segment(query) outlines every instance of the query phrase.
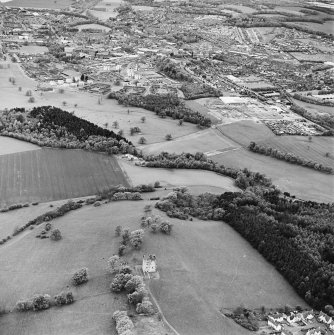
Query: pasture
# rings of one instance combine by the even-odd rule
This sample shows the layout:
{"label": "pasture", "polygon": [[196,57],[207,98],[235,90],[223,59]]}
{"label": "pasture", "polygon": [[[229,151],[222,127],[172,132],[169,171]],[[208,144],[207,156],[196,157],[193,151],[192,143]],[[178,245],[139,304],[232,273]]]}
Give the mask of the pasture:
{"label": "pasture", "polygon": [[256,142],[270,139],[275,137],[274,133],[266,126],[259,121],[245,120],[244,121],[240,121],[229,124],[217,126],[217,129],[226,137],[237,143],[242,146],[248,146],[251,141],[255,141]]}
{"label": "pasture", "polygon": [[70,150],[48,149],[44,149],[23,152],[0,156],[0,206],[16,203],[33,202],[37,201],[42,202],[54,200],[85,196],[94,194],[106,187],[119,184],[128,185],[127,181],[114,157],[104,155],[80,150]]}
{"label": "pasture", "polygon": [[163,151],[179,154],[183,152],[187,152],[191,153],[202,152],[206,153],[207,152],[219,150],[225,150],[235,148],[236,144],[227,138],[220,136],[219,132],[215,129],[210,128],[199,132],[183,136],[176,139],[172,141],[157,143],[140,147],[144,153],[149,154],[157,154]]}
{"label": "pasture", "polygon": [[213,172],[199,170],[177,169],[154,168],[135,166],[134,164],[124,161],[119,161],[122,168],[131,181],[133,185],[152,183],[159,180],[161,184],[165,186],[201,186],[220,187],[221,192],[230,191],[234,192],[240,190],[234,185],[234,181],[232,178],[221,176]]}
{"label": "pasture", "polygon": [[[37,239],[33,237],[43,228],[38,226],[20,239],[19,235],[6,245],[0,246],[0,271],[1,277],[0,294],[6,307],[11,308],[19,298],[29,297],[35,293],[48,293],[53,295],[67,288],[72,273],[80,267],[88,267],[90,281],[78,288],[70,287],[76,300],[74,304],[37,313],[11,313],[0,318],[0,326],[4,335],[14,334],[19,335],[28,333],[39,335],[47,333],[53,335],[64,334],[64,330],[72,334],[116,334],[110,318],[114,310],[127,307],[123,296],[111,294],[109,288],[112,276],[106,272],[106,260],[117,251],[119,239],[114,234],[115,226],[121,225],[131,230],[138,229],[145,204],[155,204],[150,201],[133,202],[123,201],[110,203],[101,207],[86,206],[65,216],[52,221],[52,226],[61,230],[64,239],[58,242]],[[157,257],[160,279],[149,283],[149,287],[157,300],[166,318],[176,330],[185,335],[223,334],[245,335],[247,331],[220,314],[219,308],[233,308],[241,304],[251,307],[277,307],[286,304],[305,304],[276,270],[234,230],[222,222],[202,221],[195,219],[191,222],[170,219],[174,225],[172,235],[168,236],[146,232],[141,251],[129,251],[126,256],[131,265],[140,264],[143,254],[154,253]],[[154,209],[154,213],[164,217],[165,214]]]}
{"label": "pasture", "polygon": [[326,21],[322,24],[311,22],[297,22],[297,24],[301,26],[312,30],[329,34],[333,34],[333,27],[334,21]]}
{"label": "pasture", "polygon": [[240,169],[246,168],[252,171],[263,173],[272,180],[273,184],[278,186],[281,191],[286,191],[302,199],[328,203],[333,201],[334,180],[333,175],[329,175],[315,170],[297,165],[259,154],[253,153],[246,149],[237,150],[226,152],[212,157],[210,158],[220,164],[224,164],[225,166]]}
{"label": "pasture", "polygon": [[62,9],[67,7],[71,5],[74,1],[72,0],[13,0],[6,2],[6,6],[13,7],[18,7],[37,8],[58,9]]}

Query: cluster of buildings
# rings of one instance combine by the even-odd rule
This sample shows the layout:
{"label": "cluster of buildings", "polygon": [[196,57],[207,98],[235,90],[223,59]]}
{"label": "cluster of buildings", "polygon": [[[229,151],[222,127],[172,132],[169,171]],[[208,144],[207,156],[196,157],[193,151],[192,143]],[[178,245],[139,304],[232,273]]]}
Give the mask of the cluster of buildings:
{"label": "cluster of buildings", "polygon": [[291,312],[288,316],[284,313],[280,314],[280,313],[268,316],[268,325],[269,329],[274,331],[276,334],[285,335],[315,335],[334,334],[334,320],[325,313],[321,312],[317,315],[312,311],[306,311],[304,312]]}

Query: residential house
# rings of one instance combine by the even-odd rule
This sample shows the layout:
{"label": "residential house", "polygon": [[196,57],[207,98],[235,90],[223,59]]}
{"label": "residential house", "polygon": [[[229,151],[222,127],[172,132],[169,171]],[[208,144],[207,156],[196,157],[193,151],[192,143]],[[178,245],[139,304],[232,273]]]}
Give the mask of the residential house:
{"label": "residential house", "polygon": [[334,321],[332,321],[329,325],[329,329],[334,332]]}
{"label": "residential house", "polygon": [[308,330],[306,334],[304,335],[321,335],[321,329],[319,328],[315,329],[312,329]]}
{"label": "residential house", "polygon": [[268,326],[272,328],[276,331],[278,331],[282,330],[282,326],[277,322],[274,320],[269,316],[268,319]]}
{"label": "residential house", "polygon": [[283,321],[285,317],[283,314],[277,313],[279,314],[275,314],[270,316],[272,319],[273,320],[277,322],[283,322]]}
{"label": "residential house", "polygon": [[144,274],[149,273],[155,273],[157,270],[156,260],[156,256],[154,255],[150,255],[146,258],[144,254],[143,258],[142,269],[144,273]]}
{"label": "residential house", "polygon": [[314,318],[313,311],[304,311],[306,312],[302,313],[302,317],[305,321],[309,321],[313,319]]}
{"label": "residential house", "polygon": [[330,317],[326,314],[321,311],[319,314],[318,318],[320,322],[322,322],[326,324],[330,324],[332,322],[332,318]]}

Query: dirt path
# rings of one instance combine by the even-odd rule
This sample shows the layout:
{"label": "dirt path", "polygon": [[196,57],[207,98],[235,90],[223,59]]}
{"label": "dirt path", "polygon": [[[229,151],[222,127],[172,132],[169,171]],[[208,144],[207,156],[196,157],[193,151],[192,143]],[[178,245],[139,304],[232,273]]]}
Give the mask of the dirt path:
{"label": "dirt path", "polygon": [[163,321],[170,329],[171,330],[176,334],[174,335],[181,335],[167,320],[164,315],[162,310],[158,302],[152,293],[149,286],[149,281],[146,282],[146,287],[151,297],[159,312],[161,316]]}

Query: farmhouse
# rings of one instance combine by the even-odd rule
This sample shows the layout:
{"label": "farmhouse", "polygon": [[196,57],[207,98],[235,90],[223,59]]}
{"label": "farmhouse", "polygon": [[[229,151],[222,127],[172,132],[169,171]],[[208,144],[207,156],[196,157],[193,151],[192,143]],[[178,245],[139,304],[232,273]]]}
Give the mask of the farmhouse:
{"label": "farmhouse", "polygon": [[149,255],[147,259],[145,256],[146,255],[143,255],[143,259],[142,268],[144,274],[155,273],[157,270],[156,260],[156,256],[154,255]]}

